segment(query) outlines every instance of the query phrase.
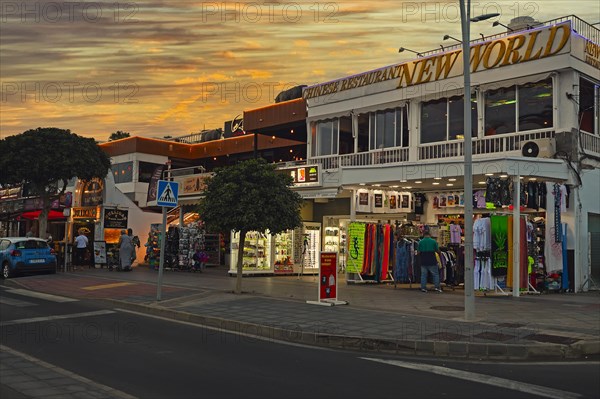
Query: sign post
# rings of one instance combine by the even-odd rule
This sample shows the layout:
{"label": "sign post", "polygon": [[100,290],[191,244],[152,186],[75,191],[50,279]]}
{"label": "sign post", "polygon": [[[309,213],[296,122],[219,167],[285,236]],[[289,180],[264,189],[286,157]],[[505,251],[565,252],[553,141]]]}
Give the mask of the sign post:
{"label": "sign post", "polygon": [[158,180],[157,199],[157,205],[162,206],[162,221],[160,251],[160,258],[158,279],[157,286],[157,301],[161,301],[161,293],[162,277],[164,268],[164,264],[166,235],[166,228],[167,216],[166,207],[176,207],[178,202],[179,185],[175,182],[163,180]]}
{"label": "sign post", "polygon": [[337,299],[337,276],[338,278],[337,269],[337,252],[320,252],[320,261],[318,285],[318,301],[306,301],[306,303],[326,306],[343,305],[348,305],[347,301],[341,301]]}

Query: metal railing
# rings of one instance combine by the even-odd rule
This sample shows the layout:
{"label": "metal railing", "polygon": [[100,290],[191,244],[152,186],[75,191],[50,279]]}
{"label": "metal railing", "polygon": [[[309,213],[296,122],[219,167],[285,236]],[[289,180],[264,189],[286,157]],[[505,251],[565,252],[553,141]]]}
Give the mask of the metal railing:
{"label": "metal railing", "polygon": [[600,155],[600,136],[599,136],[584,132],[580,132],[580,139],[581,147],[585,152],[589,153],[593,153],[596,155]]}
{"label": "metal railing", "polygon": [[309,163],[320,165],[322,169],[326,170],[331,169],[337,169],[341,167],[366,166],[375,165],[401,163],[409,161],[409,148],[388,148],[390,149],[385,149],[367,152],[339,155],[335,155],[312,157],[309,159]]}

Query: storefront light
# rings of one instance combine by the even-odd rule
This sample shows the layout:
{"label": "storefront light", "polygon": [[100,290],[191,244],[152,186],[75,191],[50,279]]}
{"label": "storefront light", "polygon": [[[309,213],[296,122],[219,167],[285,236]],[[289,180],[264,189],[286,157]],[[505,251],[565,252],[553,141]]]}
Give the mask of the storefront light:
{"label": "storefront light", "polygon": [[529,181],[535,181],[538,179],[536,178],[529,178]]}
{"label": "storefront light", "polygon": [[446,186],[454,186],[454,184],[452,183],[447,183]]}
{"label": "storefront light", "polygon": [[404,183],[408,181],[404,179],[399,181],[402,183]]}
{"label": "storefront light", "polygon": [[492,173],[486,173],[485,176],[494,176],[494,174]]}
{"label": "storefront light", "polygon": [[400,186],[396,185],[393,185],[389,187],[393,188],[397,188]]}
{"label": "storefront light", "polygon": [[486,183],[485,181],[479,181],[478,184],[483,185],[487,184]]}
{"label": "storefront light", "polygon": [[502,175],[500,175],[500,178],[506,178],[509,176],[505,174]]}
{"label": "storefront light", "polygon": [[434,177],[434,180],[440,180],[443,178],[439,177]]}
{"label": "storefront light", "polygon": [[423,182],[421,181],[415,181],[415,184],[420,184]]}
{"label": "storefront light", "polygon": [[365,183],[359,183],[360,186],[365,186]]}
{"label": "storefront light", "polygon": [[441,183],[438,182],[434,182],[431,184],[435,185],[439,185]]}
{"label": "storefront light", "polygon": [[456,178],[449,178],[448,180],[451,182],[453,182],[457,180]]}
{"label": "storefront light", "polygon": [[374,187],[379,187],[382,185],[380,184],[373,184]]}

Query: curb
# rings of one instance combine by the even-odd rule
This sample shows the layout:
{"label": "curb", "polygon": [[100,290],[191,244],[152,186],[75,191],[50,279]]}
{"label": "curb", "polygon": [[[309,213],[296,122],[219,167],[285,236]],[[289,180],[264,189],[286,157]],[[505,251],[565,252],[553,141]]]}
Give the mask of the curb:
{"label": "curb", "polygon": [[205,316],[166,308],[154,305],[141,304],[111,299],[102,300],[124,309],[213,328],[228,333],[253,336],[274,341],[282,341],[313,346],[368,352],[390,353],[399,355],[444,357],[455,359],[498,360],[584,360],[591,356],[600,356],[600,341],[577,342],[570,345],[552,344],[512,344],[415,340],[399,340],[304,331],[298,328],[286,328],[225,319],[212,316]]}

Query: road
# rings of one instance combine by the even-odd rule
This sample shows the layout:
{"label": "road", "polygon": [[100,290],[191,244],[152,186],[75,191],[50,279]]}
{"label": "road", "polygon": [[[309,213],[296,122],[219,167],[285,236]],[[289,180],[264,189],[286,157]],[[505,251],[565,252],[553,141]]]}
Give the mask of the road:
{"label": "road", "polygon": [[[361,353],[315,348],[261,339],[239,332],[230,333],[118,309],[96,301],[76,300],[2,286],[0,290],[0,341],[2,345],[101,384],[139,398],[383,398],[413,397],[418,398],[540,398],[596,398],[600,396],[600,362],[546,363],[502,363],[450,361],[446,359],[410,358],[365,352]],[[2,385],[3,398],[10,397],[11,387]]]}

